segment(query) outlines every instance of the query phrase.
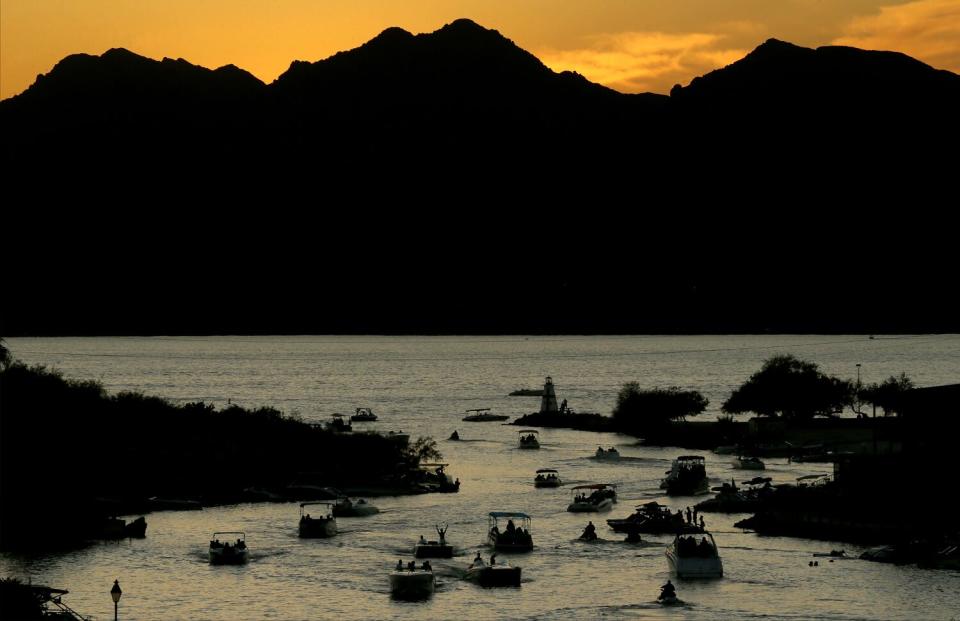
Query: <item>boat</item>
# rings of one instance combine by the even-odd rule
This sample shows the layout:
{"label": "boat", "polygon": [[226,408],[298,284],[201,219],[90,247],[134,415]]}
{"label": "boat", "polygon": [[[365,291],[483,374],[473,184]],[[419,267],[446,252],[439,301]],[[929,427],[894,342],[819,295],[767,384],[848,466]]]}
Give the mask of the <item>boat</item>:
{"label": "boat", "polygon": [[[242,564],[247,563],[249,552],[245,542],[245,533],[241,531],[220,531],[213,533],[209,546],[209,560],[210,564]],[[233,542],[226,540],[221,543],[219,535],[240,536]]]}
{"label": "boat", "polygon": [[534,481],[535,488],[551,488],[560,487],[562,484],[558,471],[554,469],[537,469]]}
{"label": "boat", "polygon": [[361,498],[354,502],[347,497],[342,497],[337,499],[336,503],[332,505],[332,515],[335,517],[362,517],[376,514],[380,512],[378,508]]}
{"label": "boat", "polygon": [[509,419],[509,416],[503,415],[497,415],[490,413],[491,408],[478,408],[474,409],[466,409],[467,415],[462,418],[463,421],[472,422],[479,422],[502,421]]}
{"label": "boat", "polygon": [[670,470],[666,472],[667,476],[661,481],[660,488],[667,490],[667,494],[672,496],[694,495],[709,492],[709,484],[705,470],[705,461],[702,456],[686,455],[674,459]]}
{"label": "boat", "polygon": [[355,414],[350,417],[350,420],[356,422],[370,422],[378,420],[378,417],[373,413],[371,408],[363,408],[357,407],[355,413]]}
{"label": "boat", "polygon": [[439,537],[437,541],[427,541],[421,536],[419,541],[414,547],[414,554],[415,558],[452,558],[453,554],[453,546],[447,543],[445,539],[445,534],[449,526],[446,523],[434,525]]}
{"label": "boat", "polygon": [[419,467],[419,480],[418,485],[421,490],[425,492],[455,493],[459,491],[460,485],[459,477],[455,479],[444,471],[449,464],[443,463],[422,463]]}
{"label": "boat", "polygon": [[[336,519],[332,512],[333,504],[328,502],[306,502],[300,504],[299,537],[304,538],[325,538],[334,536],[338,532]],[[318,517],[314,517],[309,513],[305,513],[304,507],[317,505],[326,507],[326,510],[321,512]]]}
{"label": "boat", "polygon": [[389,575],[389,579],[392,596],[401,599],[421,599],[431,596],[435,589],[435,577],[429,561],[424,561],[421,566],[417,567],[415,561],[409,561],[405,567],[402,561],[398,561],[397,565]]}
{"label": "boat", "polygon": [[484,587],[503,587],[508,586],[519,587],[521,583],[521,575],[522,569],[505,562],[497,562],[495,552],[491,557],[490,564],[485,563],[478,551],[476,556],[464,575],[465,579],[475,582]]}
{"label": "boat", "polygon": [[763,461],[756,457],[749,457],[737,456],[732,462],[734,468],[752,470],[765,470],[765,465]]}
{"label": "boat", "polygon": [[[527,514],[519,512],[489,512],[488,517],[488,542],[496,551],[519,552],[531,551],[533,547],[532,537],[530,533],[531,519]],[[506,525],[502,530],[500,526],[500,520],[507,520]],[[520,521],[520,526],[515,526],[514,520]]]}
{"label": "boat", "polygon": [[518,431],[519,437],[519,448],[524,449],[540,449],[540,444],[538,438],[539,431],[529,429],[528,429]]}
{"label": "boat", "polygon": [[99,534],[100,538],[109,539],[136,538],[144,538],[147,525],[145,517],[141,516],[129,523],[125,520],[121,518],[106,518],[100,523]]}
{"label": "boat", "polygon": [[674,533],[685,524],[682,514],[671,511],[669,507],[661,505],[654,501],[652,501],[636,507],[635,513],[623,519],[608,519],[607,523],[615,532],[628,533],[634,532],[651,534]]}
{"label": "boat", "polygon": [[773,488],[770,484],[771,477],[757,477],[742,483],[748,487],[738,488],[733,480],[729,483],[724,482],[722,486],[710,488],[718,492],[716,496],[696,504],[695,508],[700,512],[748,513],[760,511],[764,501],[773,493]]}
{"label": "boat", "polygon": [[544,393],[544,389],[536,389],[524,388],[522,389],[514,390],[507,395],[510,396],[529,396],[542,397]]}
{"label": "boat", "polygon": [[454,441],[459,441],[460,439],[459,433],[455,430],[454,430],[451,435],[450,434],[449,440]]}
{"label": "boat", "polygon": [[340,433],[351,432],[352,430],[352,425],[343,414],[336,413],[331,416],[331,420],[326,423],[326,430]]}
{"label": "boat", "polygon": [[602,460],[620,460],[620,455],[616,448],[612,447],[605,450],[601,447],[597,447],[594,458]]}
{"label": "boat", "polygon": [[409,444],[410,435],[401,431],[393,431],[391,430],[384,434],[383,433],[383,437],[393,442],[402,446],[407,446]]}
{"label": "boat", "polygon": [[718,578],[723,576],[723,567],[714,538],[709,532],[704,529],[693,526],[686,526],[677,533],[672,543],[667,547],[665,552],[672,572],[679,578]]}
{"label": "boat", "polygon": [[611,509],[616,497],[616,487],[612,484],[589,484],[572,487],[573,499],[567,508],[568,512],[598,512]]}

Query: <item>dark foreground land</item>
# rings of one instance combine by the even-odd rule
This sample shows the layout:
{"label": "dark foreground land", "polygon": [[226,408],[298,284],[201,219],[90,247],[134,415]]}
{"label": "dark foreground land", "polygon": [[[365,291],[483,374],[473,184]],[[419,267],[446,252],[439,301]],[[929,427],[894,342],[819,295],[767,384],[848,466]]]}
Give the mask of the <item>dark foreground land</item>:
{"label": "dark foreground land", "polygon": [[375,434],[337,434],[306,423],[271,408],[248,410],[235,405],[219,411],[203,403],[173,404],[163,399],[130,392],[108,395],[98,382],[70,380],[44,368],[14,363],[0,371],[0,547],[33,548],[71,544],[99,535],[105,518],[177,506],[149,501],[151,497],[185,499],[208,505],[261,500],[290,500],[330,496],[329,487],[366,495],[413,493],[426,490],[419,464],[423,442],[409,444]]}

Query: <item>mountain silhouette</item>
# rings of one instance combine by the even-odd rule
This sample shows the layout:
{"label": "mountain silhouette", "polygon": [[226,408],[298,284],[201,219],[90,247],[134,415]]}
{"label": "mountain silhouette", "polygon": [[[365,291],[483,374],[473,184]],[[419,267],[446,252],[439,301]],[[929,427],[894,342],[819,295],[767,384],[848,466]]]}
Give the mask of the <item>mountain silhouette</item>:
{"label": "mountain silhouette", "polygon": [[231,65],[210,71],[181,59],[156,61],[125,50],[68,56],[21,94],[0,102],[1,149],[11,235],[8,277],[11,325],[66,325],[72,312],[73,332],[227,331],[377,331],[581,332],[807,330],[920,330],[955,326],[960,309],[946,296],[951,243],[932,208],[955,194],[955,146],[960,140],[960,77],[897,53],[834,47],[809,49],[770,39],[739,61],[673,89],[670,95],[624,95],[569,72],[554,72],[501,34],[465,19],[418,36],[392,27],[359,47],[316,62],[296,61],[270,85]]}

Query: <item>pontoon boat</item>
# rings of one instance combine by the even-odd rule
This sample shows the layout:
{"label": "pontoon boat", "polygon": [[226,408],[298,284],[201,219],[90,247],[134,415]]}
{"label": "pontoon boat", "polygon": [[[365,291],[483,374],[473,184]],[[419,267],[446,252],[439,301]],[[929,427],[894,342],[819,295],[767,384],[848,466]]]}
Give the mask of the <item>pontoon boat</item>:
{"label": "pontoon boat", "polygon": [[509,416],[503,415],[497,415],[490,413],[491,408],[466,409],[467,415],[461,420],[469,422],[478,422],[501,421],[509,419]]}
{"label": "pontoon boat", "polygon": [[[530,533],[531,519],[527,514],[518,512],[489,512],[488,517],[488,542],[497,551],[520,552],[531,551],[533,547],[532,538]],[[515,525],[514,520],[520,521],[520,526]],[[501,528],[504,519],[507,523]]]}
{"label": "pontoon boat", "polygon": [[[304,538],[326,538],[336,535],[338,531],[336,519],[332,512],[333,504],[326,502],[306,502],[300,504],[299,537]],[[309,513],[305,512],[304,508],[311,505],[324,507],[316,518]]]}
{"label": "pontoon boat", "polygon": [[536,488],[560,487],[563,484],[556,469],[537,469],[534,484]]}
{"label": "pontoon boat", "polygon": [[[245,533],[241,531],[221,531],[213,533],[209,546],[209,562],[212,564],[242,564],[247,562],[248,558],[248,551],[245,541]],[[223,542],[220,541],[220,535],[240,535],[235,541],[225,538]]]}

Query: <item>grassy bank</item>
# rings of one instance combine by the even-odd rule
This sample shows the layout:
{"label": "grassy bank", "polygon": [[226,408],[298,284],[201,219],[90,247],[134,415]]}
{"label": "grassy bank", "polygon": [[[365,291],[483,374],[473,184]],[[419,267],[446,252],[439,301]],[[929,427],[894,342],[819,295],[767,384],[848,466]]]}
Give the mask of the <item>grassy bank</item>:
{"label": "grassy bank", "polygon": [[245,489],[281,490],[301,473],[310,472],[311,483],[347,488],[364,487],[409,491],[419,456],[395,442],[375,434],[332,434],[271,408],[245,409],[234,405],[220,411],[204,403],[175,405],[163,399],[130,392],[109,395],[98,382],[67,379],[55,371],[14,362],[0,372],[0,546],[32,547],[73,542],[88,535],[105,513],[121,513],[125,507],[140,508],[149,496],[188,498],[211,504],[250,499]]}

